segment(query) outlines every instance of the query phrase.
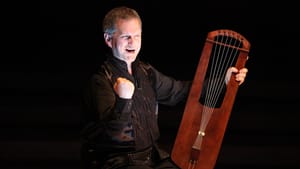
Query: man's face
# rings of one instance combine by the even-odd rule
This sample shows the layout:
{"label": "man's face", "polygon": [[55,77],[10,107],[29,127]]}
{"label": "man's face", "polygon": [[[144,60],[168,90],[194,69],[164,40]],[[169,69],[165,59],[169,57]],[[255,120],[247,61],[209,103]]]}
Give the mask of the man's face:
{"label": "man's face", "polygon": [[142,32],[140,20],[132,18],[134,19],[124,20],[119,20],[116,24],[116,31],[113,33],[111,41],[111,45],[112,51],[114,56],[128,63],[129,63],[133,62],[136,58],[140,50],[141,46],[141,40]]}

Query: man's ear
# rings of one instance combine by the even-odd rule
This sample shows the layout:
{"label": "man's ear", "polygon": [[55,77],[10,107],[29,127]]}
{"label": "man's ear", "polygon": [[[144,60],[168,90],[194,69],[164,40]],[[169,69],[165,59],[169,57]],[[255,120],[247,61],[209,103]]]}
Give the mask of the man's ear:
{"label": "man's ear", "polygon": [[109,33],[104,33],[104,35],[105,43],[110,47],[112,47],[112,41],[111,43],[112,37]]}

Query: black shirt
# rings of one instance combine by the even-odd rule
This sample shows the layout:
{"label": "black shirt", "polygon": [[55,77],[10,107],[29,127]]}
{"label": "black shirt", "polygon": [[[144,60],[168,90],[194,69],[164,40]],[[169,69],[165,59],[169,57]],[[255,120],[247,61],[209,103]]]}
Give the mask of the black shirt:
{"label": "black shirt", "polygon": [[[138,59],[132,64],[133,75],[128,74],[127,66],[125,62],[116,58],[111,56],[105,62],[99,70],[91,78],[86,88],[84,98],[85,112],[88,116],[85,126],[82,132],[82,137],[85,142],[96,145],[100,151],[107,153],[116,152],[141,150],[152,145],[160,137],[159,128],[157,119],[158,115],[158,104],[174,105],[187,98],[191,84],[191,81],[179,81],[163,74],[158,71],[152,66],[143,62]],[[132,81],[135,86],[135,90],[132,99],[127,99],[119,98],[113,90],[113,85],[118,77],[122,77]]]}

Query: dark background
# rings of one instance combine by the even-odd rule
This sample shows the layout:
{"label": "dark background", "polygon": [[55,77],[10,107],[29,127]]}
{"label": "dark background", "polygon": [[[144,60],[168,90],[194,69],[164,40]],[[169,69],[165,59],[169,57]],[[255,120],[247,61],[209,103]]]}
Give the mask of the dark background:
{"label": "dark background", "polygon": [[[89,76],[104,59],[103,53],[108,49],[104,44],[101,29],[101,22],[104,15],[110,8],[119,5],[127,5],[136,9],[141,15],[143,22],[143,36],[142,59],[149,62],[164,73],[178,79],[192,79],[195,71],[207,32],[217,29],[231,29],[237,31],[249,40],[251,44],[251,48],[246,66],[249,70],[246,82],[239,89],[234,107],[227,128],[215,169],[292,169],[300,167],[299,157],[300,149],[300,129],[298,121],[299,116],[299,74],[298,55],[299,34],[298,17],[299,11],[296,4],[288,1],[273,2],[233,1],[180,1],[176,2],[150,1],[126,1],[122,0],[88,1],[54,1],[46,0],[31,4],[25,3],[12,4],[13,8],[7,14],[5,27],[10,31],[2,33],[9,37],[4,46],[9,45],[1,58],[0,103],[0,169],[26,168],[53,169],[80,168],[79,150],[80,112],[80,99],[82,87]],[[173,107],[162,107],[160,121],[162,133],[162,142],[169,150],[173,143],[184,105],[180,105]]]}

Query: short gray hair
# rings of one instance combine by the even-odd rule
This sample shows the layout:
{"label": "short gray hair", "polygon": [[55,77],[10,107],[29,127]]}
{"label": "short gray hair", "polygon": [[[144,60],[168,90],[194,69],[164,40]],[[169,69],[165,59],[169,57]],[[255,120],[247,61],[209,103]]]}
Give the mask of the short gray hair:
{"label": "short gray hair", "polygon": [[115,25],[117,22],[117,21],[122,19],[126,20],[130,19],[135,18],[139,20],[141,25],[142,25],[142,22],[140,17],[137,11],[131,8],[124,6],[119,6],[121,7],[116,7],[110,10],[105,16],[103,20],[102,27],[104,33],[113,34],[115,31]]}

